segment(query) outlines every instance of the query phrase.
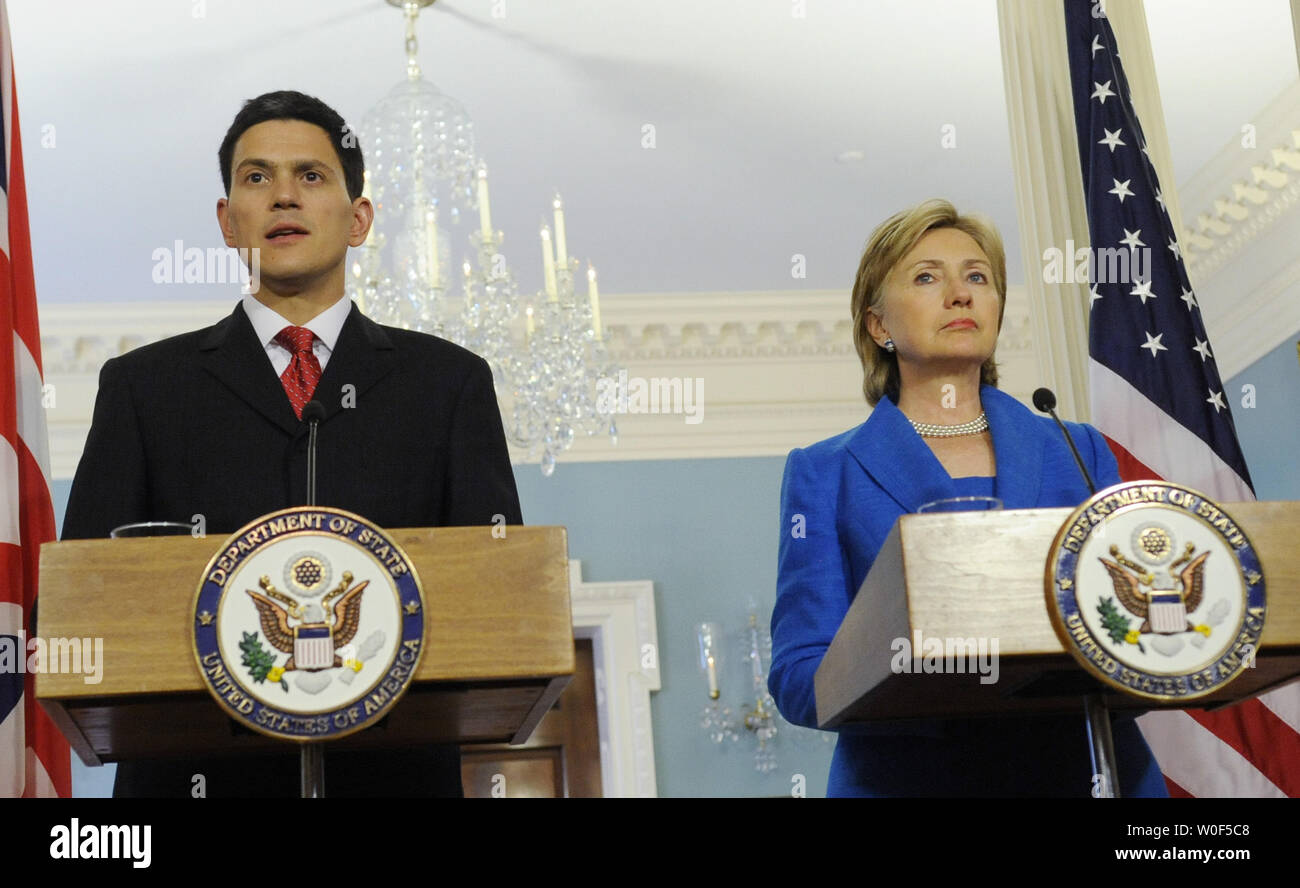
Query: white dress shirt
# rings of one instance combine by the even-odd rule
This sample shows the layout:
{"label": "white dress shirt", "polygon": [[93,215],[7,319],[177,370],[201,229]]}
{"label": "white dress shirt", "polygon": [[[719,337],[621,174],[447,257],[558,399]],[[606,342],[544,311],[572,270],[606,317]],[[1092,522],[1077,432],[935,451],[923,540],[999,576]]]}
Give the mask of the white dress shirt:
{"label": "white dress shirt", "polygon": [[[245,312],[264,347],[277,377],[283,374],[292,359],[292,352],[275,341],[275,337],[287,326],[293,326],[291,322],[250,295],[244,295],[242,299]],[[306,323],[299,325],[311,330],[314,335],[313,350],[323,372],[331,354],[335,347],[343,325],[351,310],[352,302],[344,295],[333,305]]]}

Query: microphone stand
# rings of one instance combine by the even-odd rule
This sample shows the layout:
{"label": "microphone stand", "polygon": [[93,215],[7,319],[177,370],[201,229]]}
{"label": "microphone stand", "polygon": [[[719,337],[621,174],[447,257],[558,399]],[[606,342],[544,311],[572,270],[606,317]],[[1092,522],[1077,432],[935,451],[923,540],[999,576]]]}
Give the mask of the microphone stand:
{"label": "microphone stand", "polygon": [[[300,743],[300,798],[321,798],[325,797],[324,780],[324,746],[321,741]],[[316,483],[317,465],[317,438],[319,423],[326,413],[319,401],[312,400],[303,406],[302,418],[308,422],[306,506],[315,506],[317,493]]]}
{"label": "microphone stand", "polygon": [[[1092,796],[1096,798],[1120,798],[1117,777],[1117,766],[1108,709],[1100,692],[1092,692],[1084,696],[1085,728],[1089,745],[1092,770]],[[1054,393],[1045,388],[1039,388],[1033,394],[1033,404],[1039,411],[1049,413],[1060,429],[1069,447],[1078,468],[1091,494],[1096,494],[1096,487],[1071,436],[1055,411],[1056,401]]]}

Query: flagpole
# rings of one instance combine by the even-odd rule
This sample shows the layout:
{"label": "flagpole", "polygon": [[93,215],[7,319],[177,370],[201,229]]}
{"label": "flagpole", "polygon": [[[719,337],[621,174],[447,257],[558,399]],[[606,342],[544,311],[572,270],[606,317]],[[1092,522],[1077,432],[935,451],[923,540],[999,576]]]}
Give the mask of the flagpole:
{"label": "flagpole", "polygon": [[318,742],[306,742],[301,745],[300,756],[300,774],[301,798],[324,798],[324,766],[323,745]]}
{"label": "flagpole", "polygon": [[1093,780],[1092,795],[1097,798],[1120,798],[1117,776],[1117,767],[1112,734],[1108,710],[1101,695],[1094,693],[1085,696],[1084,702],[1086,725],[1092,765]]}

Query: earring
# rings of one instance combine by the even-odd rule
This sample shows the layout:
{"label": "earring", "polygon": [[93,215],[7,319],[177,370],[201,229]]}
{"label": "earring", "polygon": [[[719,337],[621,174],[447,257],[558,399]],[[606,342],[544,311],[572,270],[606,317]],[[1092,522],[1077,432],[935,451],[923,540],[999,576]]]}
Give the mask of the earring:
{"label": "earring", "polygon": [[895,343],[891,338],[887,338],[883,346],[886,351],[890,353],[894,353],[896,349]]}

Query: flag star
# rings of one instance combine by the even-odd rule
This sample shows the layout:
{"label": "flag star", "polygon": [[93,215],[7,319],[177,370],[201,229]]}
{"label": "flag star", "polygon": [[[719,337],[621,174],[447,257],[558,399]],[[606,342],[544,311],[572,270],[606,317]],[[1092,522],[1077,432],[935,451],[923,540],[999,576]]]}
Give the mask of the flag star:
{"label": "flag star", "polygon": [[1149,279],[1144,281],[1139,280],[1130,293],[1130,295],[1140,296],[1143,306],[1148,298],[1154,299],[1159,297],[1151,291],[1151,281]]}
{"label": "flag star", "polygon": [[1121,239],[1120,243],[1127,245],[1132,250],[1142,246],[1147,246],[1140,239],[1140,234],[1141,230],[1140,228],[1135,231],[1131,232],[1124,228],[1126,237]]}
{"label": "flag star", "polygon": [[1098,290],[1097,286],[1093,285],[1089,290],[1090,302],[1089,306],[1090,308],[1098,301],[1102,299],[1102,297]]}
{"label": "flag star", "polygon": [[1226,403],[1224,403],[1222,396],[1222,392],[1216,392],[1212,389],[1209,389],[1209,397],[1205,400],[1215,407],[1216,414],[1222,409],[1226,409]]}
{"label": "flag star", "polygon": [[1198,304],[1192,290],[1184,288],[1180,297],[1187,305],[1189,312],[1194,307],[1198,307]]}
{"label": "flag star", "polygon": [[1094,82],[1095,89],[1089,98],[1097,98],[1104,106],[1105,98],[1117,95],[1110,88],[1112,81],[1108,80],[1105,84]]}
{"label": "flag star", "polygon": [[1167,208],[1166,208],[1163,200],[1162,193],[1158,188],[1154,197],[1163,211],[1167,213]]}
{"label": "flag star", "polygon": [[1120,139],[1122,128],[1112,132],[1102,127],[1107,136],[1097,143],[1105,145],[1110,149],[1112,154],[1117,146],[1125,146],[1128,144]]}
{"label": "flag star", "polygon": [[1126,196],[1134,196],[1134,193],[1128,187],[1132,179],[1121,182],[1117,179],[1112,179],[1115,187],[1107,192],[1117,196],[1122,204]]}
{"label": "flag star", "polygon": [[1145,154],[1149,160],[1150,156],[1149,151],[1147,146],[1144,142],[1140,148],[1141,152]]}
{"label": "flag star", "polygon": [[1193,349],[1193,351],[1198,352],[1201,356],[1202,361],[1204,364],[1205,360],[1212,357],[1208,345],[1208,340],[1203,341],[1198,338],[1196,338],[1197,345]]}
{"label": "flag star", "polygon": [[1163,333],[1153,337],[1150,333],[1146,333],[1147,342],[1139,348],[1149,349],[1154,359],[1159,351],[1169,350],[1161,344]]}
{"label": "flag star", "polygon": [[1101,44],[1099,35],[1094,35],[1093,42],[1091,48],[1092,52],[1092,56],[1095,57],[1095,53],[1104,48]]}
{"label": "flag star", "polygon": [[1176,259],[1181,259],[1180,247],[1175,240],[1171,238],[1168,247],[1174,254]]}

